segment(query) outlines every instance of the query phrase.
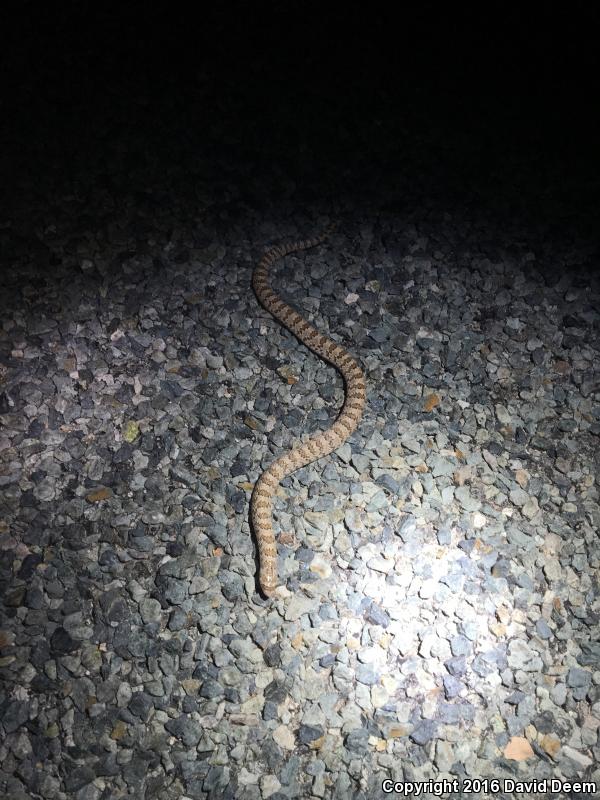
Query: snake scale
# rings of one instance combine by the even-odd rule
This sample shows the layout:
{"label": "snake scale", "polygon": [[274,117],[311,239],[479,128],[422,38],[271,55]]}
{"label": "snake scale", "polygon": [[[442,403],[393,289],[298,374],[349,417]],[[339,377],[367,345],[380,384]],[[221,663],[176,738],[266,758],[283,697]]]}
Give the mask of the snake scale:
{"label": "snake scale", "polygon": [[250,506],[250,514],[259,549],[259,585],[265,596],[272,596],[278,585],[276,542],[272,522],[272,499],[280,481],[300,468],[334,451],[352,434],[361,419],[366,399],[366,390],[364,376],[357,362],[339,345],[322,334],[274,292],[269,281],[269,272],[274,263],[288,254],[317,246],[329,236],[334,226],[330,226],[325,232],[316,237],[274,246],[266,251],[254,270],[252,284],[258,300],[271,315],[288,329],[304,344],[321,358],[332,364],[342,374],[345,385],[345,401],[336,420],[330,428],[316,434],[304,441],[296,441],[289,450],[277,458],[260,476],[253,489]]}

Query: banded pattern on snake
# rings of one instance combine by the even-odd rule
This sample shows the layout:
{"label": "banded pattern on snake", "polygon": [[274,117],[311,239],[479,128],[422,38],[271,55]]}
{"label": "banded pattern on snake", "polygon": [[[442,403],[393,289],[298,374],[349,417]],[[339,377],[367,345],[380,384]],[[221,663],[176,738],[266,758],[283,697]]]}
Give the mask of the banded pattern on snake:
{"label": "banded pattern on snake", "polygon": [[314,238],[281,244],[267,250],[255,268],[252,280],[254,290],[260,303],[283,325],[287,328],[304,344],[321,358],[329,362],[342,374],[345,385],[345,401],[335,422],[329,429],[314,435],[305,441],[294,443],[291,449],[280,456],[262,473],[254,487],[250,507],[252,525],[257,539],[260,563],[259,584],[265,596],[272,596],[278,585],[276,541],[272,524],[272,498],[280,481],[300,468],[334,451],[350,436],[360,422],[366,399],[366,390],[364,376],[358,364],[343,347],[323,335],[272,290],[269,280],[269,272],[274,263],[288,254],[317,246],[328,237],[334,226],[330,226],[324,233]]}

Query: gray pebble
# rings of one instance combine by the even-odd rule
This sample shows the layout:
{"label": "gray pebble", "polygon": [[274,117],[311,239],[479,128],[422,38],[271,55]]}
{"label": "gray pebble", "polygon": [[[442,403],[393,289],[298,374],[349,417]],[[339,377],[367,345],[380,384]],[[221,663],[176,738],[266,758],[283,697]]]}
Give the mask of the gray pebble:
{"label": "gray pebble", "polygon": [[410,739],[419,745],[425,745],[435,737],[437,732],[437,725],[435,721],[431,720],[423,720],[414,727],[410,734]]}
{"label": "gray pebble", "polygon": [[591,673],[587,670],[577,667],[573,667],[569,669],[567,676],[567,684],[570,688],[585,687],[589,686],[591,682]]}
{"label": "gray pebble", "polygon": [[368,742],[369,734],[367,730],[363,728],[359,728],[352,731],[346,736],[345,743],[345,748],[354,753],[361,754],[366,753],[368,746]]}

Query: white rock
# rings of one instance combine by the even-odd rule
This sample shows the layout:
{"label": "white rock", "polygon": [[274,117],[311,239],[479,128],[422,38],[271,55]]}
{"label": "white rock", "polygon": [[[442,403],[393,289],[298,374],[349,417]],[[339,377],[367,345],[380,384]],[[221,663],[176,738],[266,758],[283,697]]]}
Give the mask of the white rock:
{"label": "white rock", "polygon": [[292,732],[285,725],[281,725],[273,731],[273,740],[281,747],[286,750],[294,750],[295,746],[295,738]]}
{"label": "white rock", "polygon": [[260,780],[260,785],[263,798],[269,797],[279,791],[281,784],[275,775],[269,774],[263,776]]}

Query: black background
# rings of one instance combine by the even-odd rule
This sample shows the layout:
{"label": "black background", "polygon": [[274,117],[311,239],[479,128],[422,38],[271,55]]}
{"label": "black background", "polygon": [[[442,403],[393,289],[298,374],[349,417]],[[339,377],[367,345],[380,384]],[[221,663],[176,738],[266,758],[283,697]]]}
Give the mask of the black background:
{"label": "black background", "polygon": [[2,29],[2,198],[5,216],[25,215],[32,184],[63,187],[104,179],[113,192],[143,190],[151,170],[155,186],[163,180],[177,191],[192,193],[194,182],[228,186],[239,201],[261,211],[289,201],[342,209],[350,202],[375,211],[403,209],[425,197],[453,207],[484,208],[497,216],[568,228],[595,237],[598,207],[598,8],[592,4],[567,4],[554,10],[486,5],[477,10],[422,4],[415,8],[397,4],[255,3],[190,4],[92,3],[38,4],[25,1],[6,12]]}

